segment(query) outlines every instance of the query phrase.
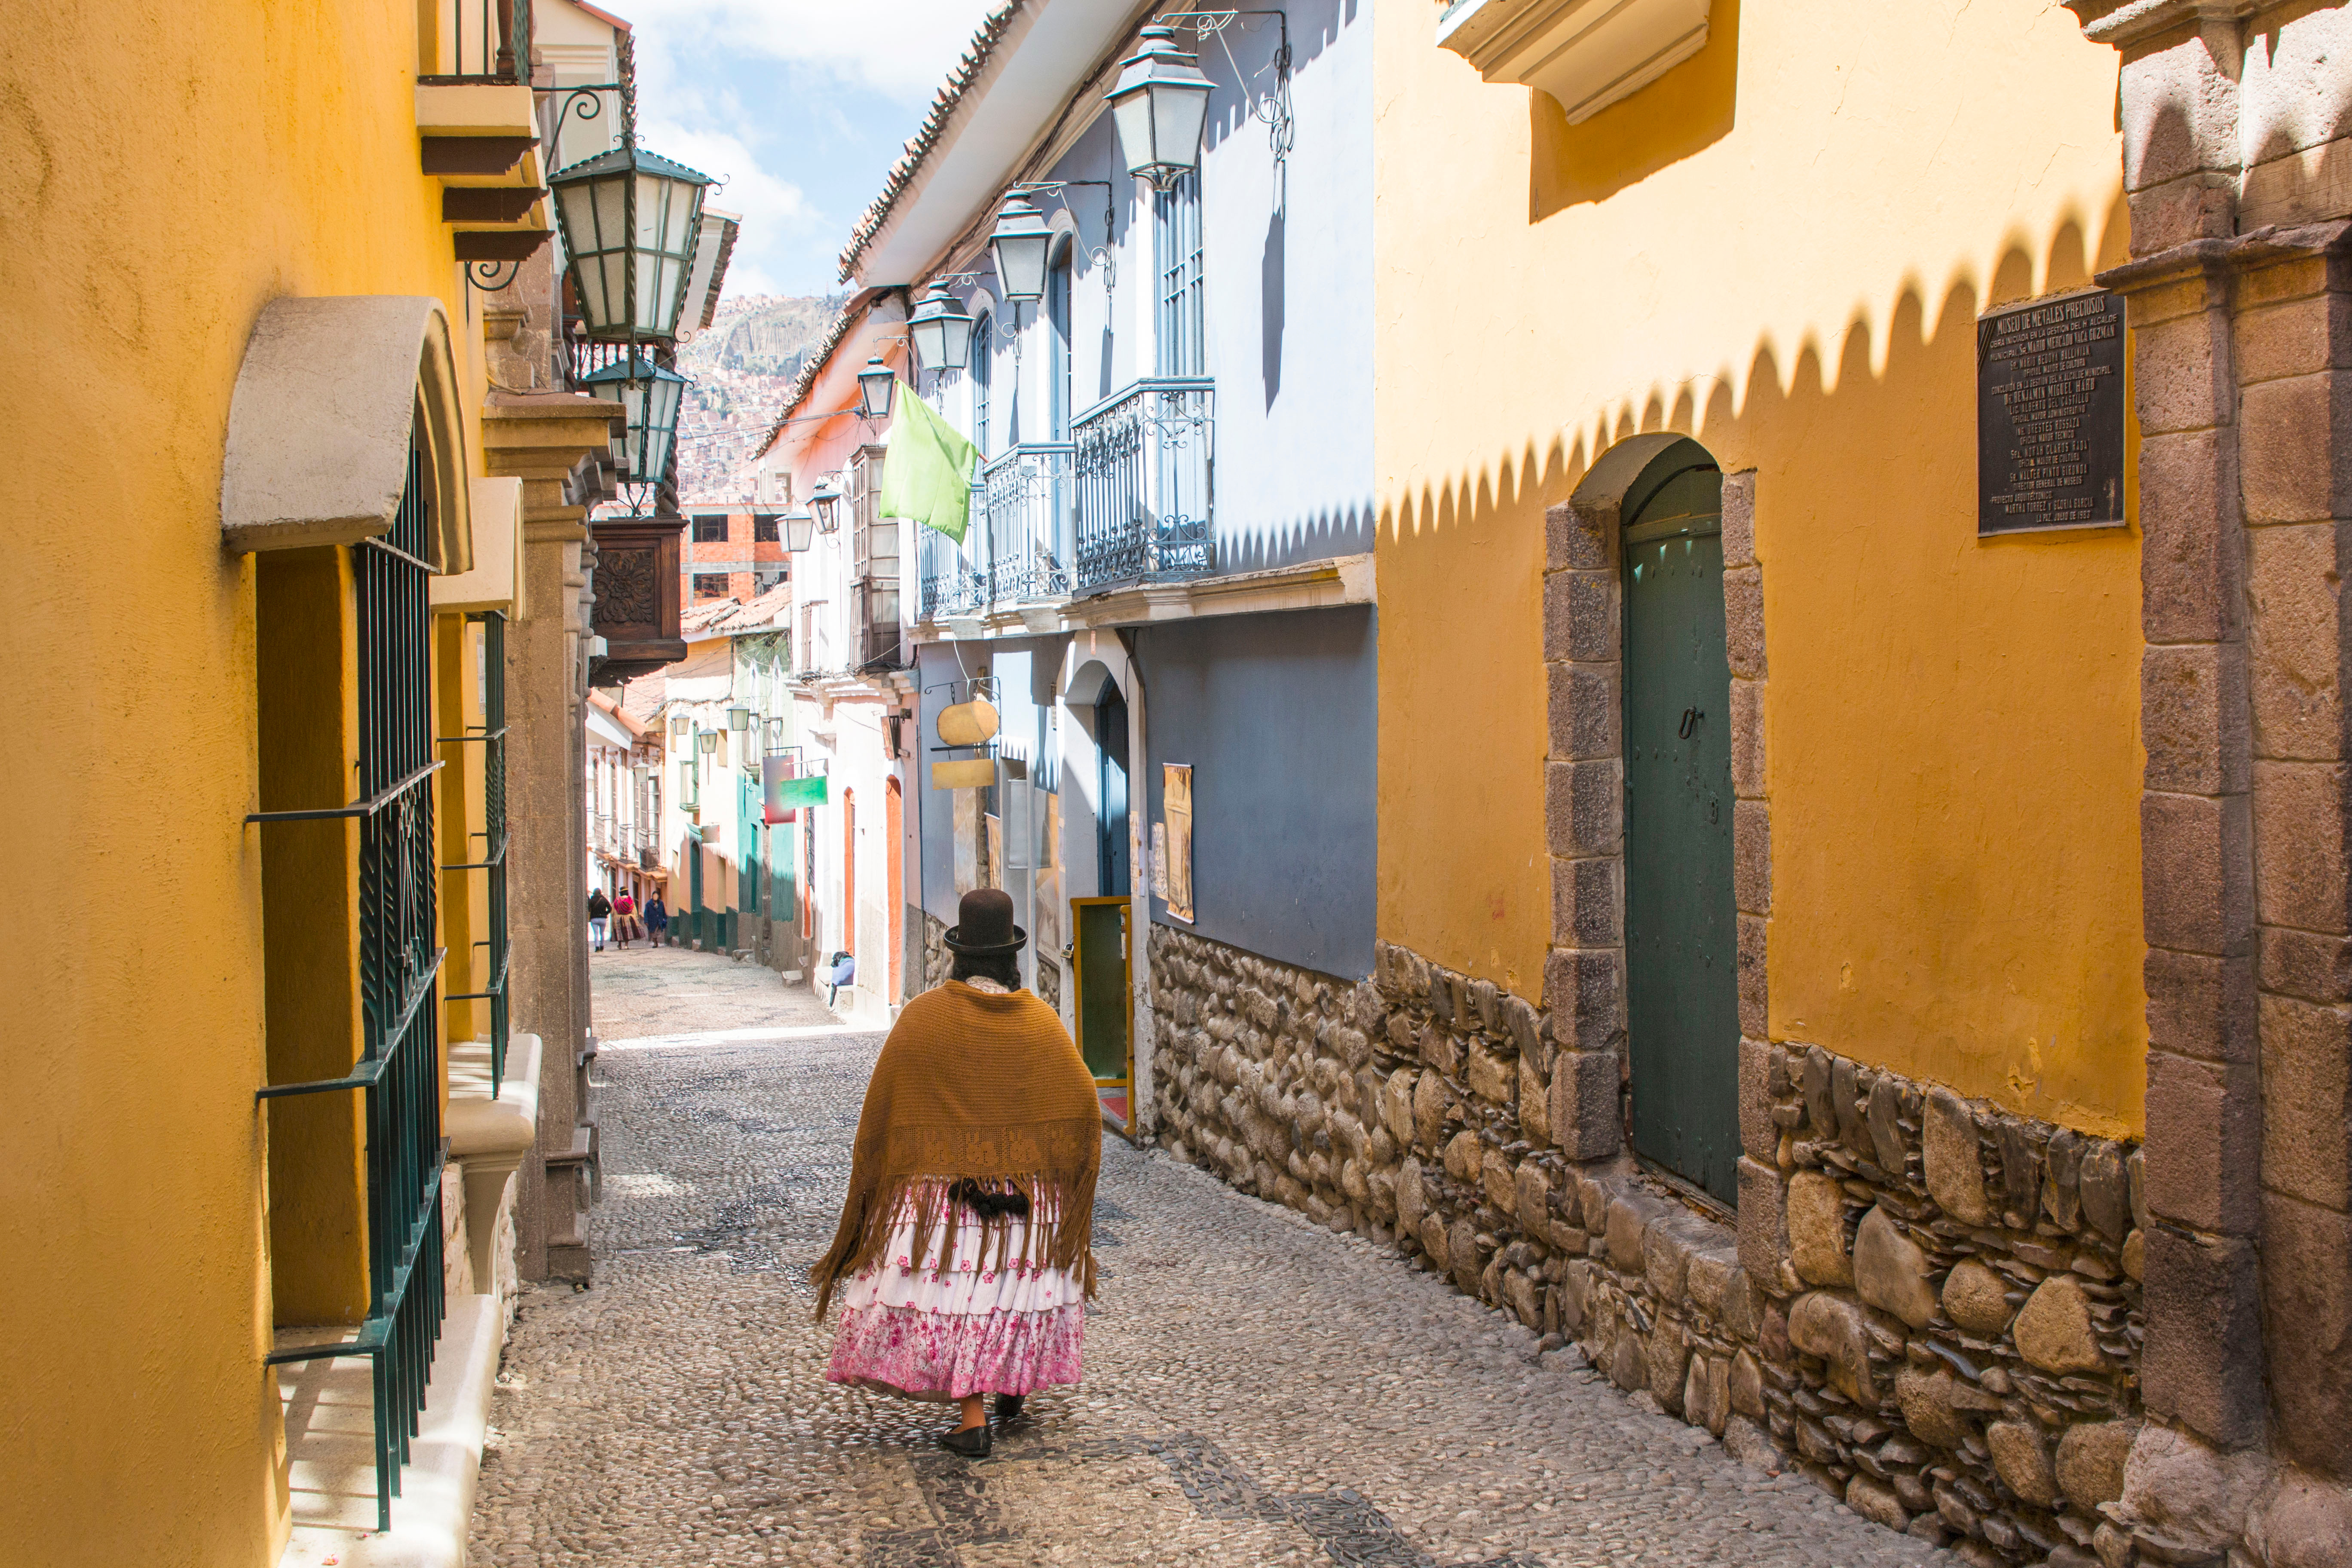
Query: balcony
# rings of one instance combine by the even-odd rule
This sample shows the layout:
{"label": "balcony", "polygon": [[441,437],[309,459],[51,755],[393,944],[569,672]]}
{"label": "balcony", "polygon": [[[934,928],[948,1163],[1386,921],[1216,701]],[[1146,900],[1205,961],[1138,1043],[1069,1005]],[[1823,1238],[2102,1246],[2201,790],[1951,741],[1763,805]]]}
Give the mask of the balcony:
{"label": "balcony", "polygon": [[1213,382],[1206,378],[1167,378],[1139,383],[1081,417],[1073,427],[1077,489],[1074,590],[1081,595],[1130,584],[1165,582],[1206,575],[1215,569],[1211,531],[1213,504]]}
{"label": "balcony", "polygon": [[1213,383],[1203,377],[1140,382],[1076,420],[1070,442],[1025,444],[985,464],[972,490],[970,528],[961,544],[928,529],[919,537],[920,621],[1017,615],[1024,609],[1128,586],[1204,576],[1216,567],[1211,531],[1213,483]]}

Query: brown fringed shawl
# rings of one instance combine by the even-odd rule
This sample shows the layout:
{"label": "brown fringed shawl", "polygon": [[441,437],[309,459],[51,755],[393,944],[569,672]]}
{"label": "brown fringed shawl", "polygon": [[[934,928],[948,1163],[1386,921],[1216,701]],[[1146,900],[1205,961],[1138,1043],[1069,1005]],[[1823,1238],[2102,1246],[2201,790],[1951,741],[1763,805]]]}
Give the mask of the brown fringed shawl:
{"label": "brown fringed shawl", "polygon": [[[850,1186],[832,1247],[812,1271],[822,1321],[835,1287],[882,1256],[901,1206],[911,1197],[915,1207],[914,1257],[949,1256],[958,1223],[981,1223],[971,1211],[950,1212],[946,1188],[957,1177],[1018,1190],[1031,1199],[1034,1217],[1023,1262],[1081,1273],[1087,1296],[1096,1289],[1089,1233],[1101,1142],[1099,1105],[1092,1078],[1055,1011],[1025,990],[996,995],[952,980],[907,1004],[885,1045],[867,1088],[856,1140]],[[1001,1258],[1010,1223],[1002,1217],[987,1222]]]}

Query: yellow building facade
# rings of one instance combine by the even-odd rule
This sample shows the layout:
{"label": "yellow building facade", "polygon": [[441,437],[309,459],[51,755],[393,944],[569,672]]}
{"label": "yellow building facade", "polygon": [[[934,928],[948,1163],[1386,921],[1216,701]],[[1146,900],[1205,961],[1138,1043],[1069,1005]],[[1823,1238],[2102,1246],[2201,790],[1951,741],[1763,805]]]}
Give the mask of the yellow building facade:
{"label": "yellow building facade", "polygon": [[[114,3],[26,12],[0,46],[16,154],[0,162],[0,207],[12,237],[0,279],[21,358],[48,369],[17,410],[34,527],[14,530],[4,560],[24,594],[28,635],[64,653],[36,665],[31,697],[58,721],[49,742],[20,751],[0,787],[26,894],[18,990],[0,1151],[13,1268],[1,1289],[0,1562],[255,1564],[274,1561],[294,1522],[274,1351],[294,1327],[348,1333],[372,1308],[370,1100],[356,1089],[261,1100],[263,1086],[364,1074],[369,1052],[404,1041],[378,1091],[437,1148],[451,1043],[488,1037],[488,1002],[436,999],[491,989],[488,871],[437,868],[486,858],[485,694],[505,673],[485,652],[486,616],[517,613],[518,484],[485,478],[480,306],[459,259],[545,224],[544,208],[488,222],[446,201],[452,188],[539,184],[529,82],[488,87],[481,39],[457,37],[447,8],[376,2],[319,7],[221,0],[169,9]],[[471,1290],[464,1247],[418,1229],[412,1250],[439,1261],[408,1300]],[[377,807],[306,820],[252,820],[258,813],[334,810],[376,799]],[[383,1013],[394,994],[425,996],[422,1026]],[[414,862],[396,878],[367,860],[388,843]],[[456,1164],[439,1213],[462,1237]],[[396,762],[404,778],[371,784],[366,769]]]}
{"label": "yellow building facade", "polygon": [[1381,937],[1360,1124],[1332,1123],[1326,1209],[1586,1355],[1757,1466],[1803,1472],[1862,1514],[1984,1564],[2338,1561],[2352,1537],[2352,1170],[2341,1131],[2352,1060],[2348,930],[2339,542],[2348,517],[2352,107],[2345,6],[2118,0],[1906,6],[1723,0],[1454,0],[1375,8]]}
{"label": "yellow building facade", "polygon": [[[1760,711],[1772,830],[1771,1033],[1876,1061],[2033,1115],[2120,1136],[2139,1125],[2137,540],[2129,530],[1979,542],[1976,531],[1975,319],[1991,307],[2078,289],[2126,254],[2112,50],[2086,40],[2071,14],[2026,5],[1941,11],[1860,6],[1829,25],[1817,11],[1718,3],[1704,47],[1654,84],[1572,125],[1548,94],[1484,81],[1410,5],[1382,13],[1380,388],[1382,620],[1382,931],[1437,961],[1535,995],[1553,934],[1551,871],[1537,834],[1549,744],[1543,647],[1544,518],[1626,437],[1669,430],[1698,440],[1726,474],[1756,473],[1754,531],[1769,663]],[[1465,736],[1512,811],[1458,811]],[[1468,292],[1494,303],[1469,332],[1452,304]],[[1466,691],[1455,672],[1471,663],[1495,675]]]}

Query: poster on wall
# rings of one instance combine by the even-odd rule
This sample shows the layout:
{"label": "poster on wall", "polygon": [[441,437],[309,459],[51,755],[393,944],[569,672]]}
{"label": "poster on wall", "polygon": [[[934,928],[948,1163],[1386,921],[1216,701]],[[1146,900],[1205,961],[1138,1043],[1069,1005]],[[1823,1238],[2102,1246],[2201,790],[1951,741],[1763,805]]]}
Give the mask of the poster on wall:
{"label": "poster on wall", "polygon": [[953,873],[955,889],[959,898],[980,888],[980,811],[977,792],[958,790],[953,796]]}
{"label": "poster on wall", "polygon": [[1035,882],[1036,952],[1059,956],[1063,947],[1062,883],[1059,845],[1061,824],[1057,795],[1044,795],[1045,824]]}
{"label": "poster on wall", "polygon": [[1166,838],[1164,857],[1155,857],[1156,862],[1164,858],[1167,888],[1163,896],[1170,917],[1192,924],[1194,920],[1192,873],[1192,767],[1188,764],[1163,764],[1163,812]]}

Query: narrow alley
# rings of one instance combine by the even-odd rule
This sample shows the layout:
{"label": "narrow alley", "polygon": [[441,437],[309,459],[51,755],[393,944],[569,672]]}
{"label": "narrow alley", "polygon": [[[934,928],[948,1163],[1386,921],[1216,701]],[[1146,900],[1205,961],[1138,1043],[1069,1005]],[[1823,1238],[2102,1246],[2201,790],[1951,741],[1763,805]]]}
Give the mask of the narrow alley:
{"label": "narrow alley", "polygon": [[1864,1522],[1802,1479],[1745,1469],[1705,1435],[1598,1380],[1572,1349],[1537,1357],[1535,1335],[1393,1256],[1234,1191],[1163,1154],[1108,1138],[1096,1232],[1104,1277],[1089,1322],[1084,1384],[1047,1394],[989,1460],[969,1463],[933,1446],[945,1413],[824,1383],[831,1331],[810,1325],[806,1268],[831,1235],[863,1087],[880,1037],[848,1030],[765,970],[675,949],[606,952],[594,960],[604,1173],[593,1288],[529,1286],[504,1358],[468,1561],[502,1568],[789,1563],[921,1568],[1044,1563],[1339,1564],[1899,1564],[1948,1561],[1926,1545]]}

